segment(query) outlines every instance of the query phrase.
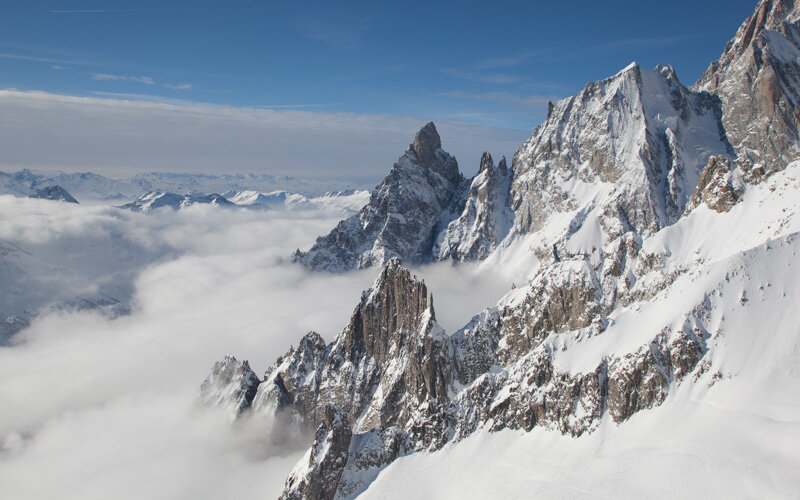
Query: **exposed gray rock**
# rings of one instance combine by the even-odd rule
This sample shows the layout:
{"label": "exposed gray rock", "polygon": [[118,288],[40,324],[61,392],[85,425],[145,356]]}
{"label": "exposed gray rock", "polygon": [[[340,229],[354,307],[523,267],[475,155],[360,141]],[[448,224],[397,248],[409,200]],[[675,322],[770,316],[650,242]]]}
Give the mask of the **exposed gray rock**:
{"label": "exposed gray rock", "polygon": [[318,396],[322,370],[326,361],[328,350],[323,338],[315,332],[310,332],[301,339],[297,348],[293,347],[269,369],[253,400],[253,407],[256,412],[273,418],[282,418],[288,421],[298,421],[307,426],[317,425],[322,417],[317,415],[318,405]]}
{"label": "exposed gray rock", "polygon": [[451,368],[447,358],[446,336],[437,323],[429,305],[426,286],[402,267],[397,259],[392,259],[385,266],[372,288],[364,294],[347,327],[332,343],[327,363],[323,370],[319,403],[334,402],[353,418],[354,428],[359,432],[392,426],[403,426],[426,400],[447,399]]}
{"label": "exposed gray rock", "polygon": [[316,433],[313,445],[295,468],[287,480],[284,490],[280,498],[284,500],[316,499],[321,500],[334,500],[341,476],[348,461],[352,434],[349,423],[346,419],[346,415],[337,407],[331,404],[324,407],[321,424]]}
{"label": "exposed gray rock", "polygon": [[721,100],[723,122],[728,138],[745,166],[760,166],[770,172],[783,169],[790,161],[800,158],[800,46],[800,2],[796,0],[761,0],[754,14],[743,23],[725,49],[719,60],[712,63],[692,88],[713,93]]}

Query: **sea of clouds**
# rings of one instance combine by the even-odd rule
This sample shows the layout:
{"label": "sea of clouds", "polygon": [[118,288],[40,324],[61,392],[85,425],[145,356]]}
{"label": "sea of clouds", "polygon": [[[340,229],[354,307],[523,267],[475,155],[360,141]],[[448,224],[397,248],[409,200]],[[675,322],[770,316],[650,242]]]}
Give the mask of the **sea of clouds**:
{"label": "sea of clouds", "polygon": [[[228,352],[248,361],[259,374],[310,329],[330,340],[345,326],[362,292],[377,278],[378,268],[336,275],[309,272],[287,260],[293,249],[309,247],[317,236],[326,233],[344,214],[336,209],[267,212],[222,209],[199,205],[175,212],[165,208],[147,216],[101,205],[78,205],[0,195],[0,247],[13,250],[0,254],[0,313],[11,314],[23,309],[35,316],[29,327],[14,336],[10,345],[0,349],[0,490],[5,498],[269,498],[278,496],[286,476],[311,442],[273,445],[257,425],[231,426],[229,416],[220,410],[201,408],[195,402],[196,391],[215,363]],[[495,302],[510,287],[511,277],[479,267],[438,264],[414,269],[434,293],[438,320],[450,332],[465,324],[473,314]],[[108,309],[82,309],[69,305],[71,296],[95,296],[108,292],[128,306],[129,314],[110,314]]]}

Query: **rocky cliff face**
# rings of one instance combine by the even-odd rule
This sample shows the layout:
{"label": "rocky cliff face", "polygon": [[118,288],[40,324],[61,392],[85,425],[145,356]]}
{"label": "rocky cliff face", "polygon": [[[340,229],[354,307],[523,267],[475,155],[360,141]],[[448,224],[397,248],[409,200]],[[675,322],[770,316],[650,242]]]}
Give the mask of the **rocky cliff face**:
{"label": "rocky cliff face", "polygon": [[723,157],[711,157],[701,174],[694,192],[686,209],[687,213],[703,203],[716,212],[727,212],[740,200],[743,194],[745,183],[737,169],[733,168],[730,161]]}
{"label": "rocky cliff face", "polygon": [[472,179],[466,195],[466,202],[460,216],[448,224],[447,228],[440,234],[433,252],[437,260],[472,261],[484,259],[496,248],[509,232],[513,223],[513,214],[510,208],[509,191],[511,179],[511,171],[507,167],[504,157],[496,167],[490,154],[484,153],[481,160],[479,173]]}
{"label": "rocky cliff face", "polygon": [[393,258],[384,267],[372,287],[364,293],[346,328],[327,346],[318,334],[311,332],[268,370],[263,381],[256,379],[246,362],[239,362],[230,356],[219,362],[201,388],[200,399],[204,404],[229,408],[237,417],[247,407],[253,415],[278,424],[285,433],[319,426],[313,448],[287,483],[285,498],[333,498],[345,465],[353,476],[339,489],[340,496],[358,491],[363,482],[363,471],[385,465],[413,448],[403,429],[426,415],[429,409],[446,403],[451,396],[453,376],[452,359],[448,338],[436,322],[432,302],[425,285],[401,266],[399,260]]}
{"label": "rocky cliff face", "polygon": [[722,119],[728,138],[738,155],[750,166],[759,166],[769,171],[781,170],[789,162],[800,157],[800,136],[798,132],[800,121],[800,5],[797,0],[761,0],[754,14],[743,23],[725,49],[719,60],[712,63],[692,88],[717,95],[722,105]]}
{"label": "rocky cliff face", "polygon": [[441,140],[433,123],[428,123],[416,135],[408,150],[398,159],[385,179],[374,190],[367,205],[357,215],[340,222],[328,236],[319,238],[308,252],[296,251],[294,260],[314,270],[337,271],[357,269],[383,264],[393,257],[401,257],[408,263],[422,263],[432,260],[432,250],[438,234],[461,211],[466,182],[459,172],[455,158],[441,149]]}
{"label": "rocky cliff face", "polygon": [[396,258],[386,264],[372,288],[364,293],[346,328],[327,347],[319,335],[312,332],[303,337],[298,347],[291,349],[271,367],[252,398],[253,411],[271,417],[286,418],[301,425],[314,427],[322,423],[322,409],[332,405],[339,409],[356,432],[405,425],[416,416],[419,408],[428,402],[448,400],[452,373],[448,357],[446,336],[435,320],[435,314],[424,283],[418,280],[402,267]]}

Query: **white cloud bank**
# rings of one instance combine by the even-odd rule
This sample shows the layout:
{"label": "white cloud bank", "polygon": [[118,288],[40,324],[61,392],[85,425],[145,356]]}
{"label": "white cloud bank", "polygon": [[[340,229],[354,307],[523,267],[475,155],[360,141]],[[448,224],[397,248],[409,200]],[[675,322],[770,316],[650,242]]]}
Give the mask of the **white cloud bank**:
{"label": "white cloud bank", "polygon": [[[146,171],[192,172],[215,174],[230,173],[256,173],[372,181],[383,177],[397,157],[403,153],[418,129],[435,116],[416,119],[382,115],[246,108],[189,103],[169,103],[58,95],[36,91],[0,90],[0,151],[0,169],[32,168],[41,170],[92,171],[112,177]],[[486,149],[496,156],[513,154],[530,132],[439,122],[444,148],[456,156],[466,176],[477,171],[481,153]]]}
{"label": "white cloud bank", "polygon": [[[215,361],[228,352],[247,360],[259,374],[308,330],[318,330],[328,341],[345,326],[362,292],[377,277],[378,269],[340,275],[311,273],[285,261],[295,247],[306,247],[335,224],[341,214],[333,211],[269,212],[218,209],[198,205],[177,212],[161,211],[151,216],[99,206],[78,205],[1,196],[0,242],[23,250],[30,258],[66,254],[52,264],[81,275],[84,282],[101,281],[116,268],[133,275],[132,314],[111,319],[92,311],[53,312],[35,320],[12,347],[0,347],[0,441],[0,490],[6,498],[118,499],[163,498],[276,498],[288,473],[304,450],[274,448],[257,428],[230,428],[226,414],[194,407],[194,395]],[[501,277],[472,268],[458,268],[445,264],[416,269],[434,291],[439,319],[449,330],[464,324],[480,306],[491,304],[509,287]],[[84,264],[94,257],[104,260],[105,273],[88,274]],[[115,252],[122,240],[129,243],[125,252]],[[130,260],[137,248],[141,259]]]}

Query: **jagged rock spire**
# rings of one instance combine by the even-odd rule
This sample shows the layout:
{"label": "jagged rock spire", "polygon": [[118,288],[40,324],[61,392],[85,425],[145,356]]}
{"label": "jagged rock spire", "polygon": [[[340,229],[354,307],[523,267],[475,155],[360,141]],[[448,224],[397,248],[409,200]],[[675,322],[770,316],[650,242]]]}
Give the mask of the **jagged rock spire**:
{"label": "jagged rock spire", "polygon": [[441,149],[441,140],[434,124],[429,122],[415,136],[407,151],[397,160],[388,174],[373,191],[367,205],[356,215],[343,221],[327,236],[319,238],[309,252],[295,252],[293,259],[315,270],[338,271],[363,268],[383,264],[393,257],[400,257],[409,264],[419,264],[435,260],[432,251],[438,232],[463,208],[463,196],[466,186],[455,158]]}
{"label": "jagged rock spire", "polygon": [[410,148],[416,155],[421,165],[426,166],[430,165],[436,154],[437,150],[441,149],[441,139],[433,122],[429,122],[419,130],[416,134]]}
{"label": "jagged rock spire", "polygon": [[346,344],[350,346],[349,355],[352,360],[364,354],[374,358],[380,363],[386,359],[393,345],[397,349],[398,338],[396,333],[401,331],[411,333],[419,331],[422,326],[423,314],[427,307],[427,288],[424,282],[418,280],[403,266],[398,258],[392,258],[386,264],[370,290],[364,296],[354,312],[346,333]]}
{"label": "jagged rock spire", "polygon": [[491,156],[488,152],[483,152],[480,163],[479,172],[483,172],[489,170],[493,167],[493,160]]}

